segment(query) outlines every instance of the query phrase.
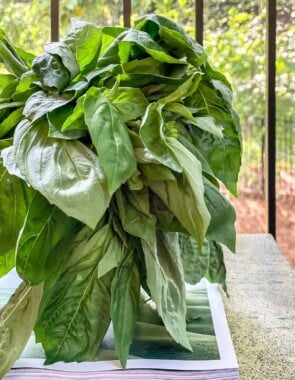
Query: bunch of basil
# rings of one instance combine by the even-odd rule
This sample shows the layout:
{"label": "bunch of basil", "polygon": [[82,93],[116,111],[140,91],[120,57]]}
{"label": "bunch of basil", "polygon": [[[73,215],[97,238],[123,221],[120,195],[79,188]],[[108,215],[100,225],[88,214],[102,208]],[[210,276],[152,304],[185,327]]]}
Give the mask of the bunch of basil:
{"label": "bunch of basil", "polygon": [[186,334],[185,282],[196,284],[202,277],[225,285],[225,270],[220,242],[233,251],[235,247],[234,208],[219,192],[219,180],[235,195],[241,156],[241,136],[238,118],[232,107],[232,93],[230,85],[223,75],[210,67],[204,50],[177,25],[164,17],[149,15],[137,21],[134,28],[100,27],[88,22],[73,21],[71,30],[62,42],[48,44],[41,56],[36,57],[12,46],[4,32],[0,30],[0,59],[10,73],[0,73],[0,277],[15,267],[23,283],[0,313],[0,373],[7,371],[21,352],[33,328],[46,353],[46,363],[93,360],[111,321],[113,326],[116,352],[124,367],[135,328],[142,287],[152,298],[167,330],[178,344],[191,349]]}

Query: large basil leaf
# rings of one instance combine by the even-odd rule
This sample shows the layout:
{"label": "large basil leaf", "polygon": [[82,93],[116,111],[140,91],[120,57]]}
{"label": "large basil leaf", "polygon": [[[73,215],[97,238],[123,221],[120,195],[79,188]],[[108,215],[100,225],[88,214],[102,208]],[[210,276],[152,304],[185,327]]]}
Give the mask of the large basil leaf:
{"label": "large basil leaf", "polygon": [[189,35],[184,32],[182,28],[172,21],[162,16],[150,14],[146,16],[141,20],[140,18],[136,24],[136,28],[147,32],[155,39],[159,36],[162,40],[165,46],[169,47],[169,50],[174,51],[174,54],[182,56],[184,52],[185,53],[189,62],[196,67],[200,67],[206,59],[206,55],[204,51],[202,46],[195,42]]}
{"label": "large basil leaf", "polygon": [[210,84],[201,82],[197,90],[192,97],[191,102],[192,106],[203,109],[199,112],[199,116],[212,116],[223,128],[223,138],[216,137],[210,133],[194,128],[190,130],[194,143],[206,158],[215,174],[235,196],[237,192],[237,182],[241,159],[241,149],[240,134],[238,126],[238,122],[233,116],[232,110],[228,109],[227,105]]}
{"label": "large basil leaf", "polygon": [[159,162],[173,170],[177,172],[181,172],[182,168],[176,156],[167,143],[164,131],[164,126],[165,126],[162,114],[162,110],[165,104],[151,103],[148,107],[144,116],[140,129],[139,134],[142,141],[145,146]]}
{"label": "large basil leaf", "polygon": [[185,296],[184,277],[179,248],[177,234],[166,234],[159,231],[157,238],[157,244],[153,244],[142,239],[142,246],[145,259],[147,278],[147,283],[153,300],[156,304],[158,313],[162,320],[167,330],[176,342],[188,349],[191,350],[191,346],[187,337],[186,330],[186,309]]}
{"label": "large basil leaf", "polygon": [[33,60],[32,68],[36,75],[40,81],[40,86],[46,91],[55,94],[57,94],[64,90],[69,84],[71,80],[71,76],[69,71],[67,69],[63,64],[59,56],[46,53],[42,54]]}
{"label": "large basil leaf", "polygon": [[236,218],[235,209],[230,203],[211,182],[204,177],[205,193],[205,201],[209,212],[211,217],[210,223],[207,232],[207,237],[211,240],[219,242],[227,246],[231,251],[235,251],[236,234],[234,225]]}
{"label": "large basil leaf", "polygon": [[113,238],[113,234],[109,225],[105,225],[91,236],[86,236],[80,243],[76,245],[70,257],[65,266],[65,270],[56,281],[54,286],[48,294],[45,286],[44,297],[47,303],[38,320],[35,329],[37,340],[41,342],[46,353],[46,365],[58,361],[90,361],[95,359],[100,344],[108,328],[110,321],[111,287],[114,271],[109,272],[102,277],[97,278],[97,271],[101,260]]}
{"label": "large basil leaf", "polygon": [[117,111],[113,105],[101,94],[100,89],[92,87],[87,93],[84,103],[85,121],[90,133],[91,138],[99,156],[101,164],[104,169],[108,182],[109,193],[113,194],[121,184],[125,182],[136,170],[136,160],[131,141],[126,127],[120,119]]}
{"label": "large basil leaf", "polygon": [[40,301],[42,294],[42,285],[38,285],[32,287],[22,283],[11,297],[8,302],[0,311],[0,378],[2,378],[10,369],[21,354],[31,335],[37,316]]}
{"label": "large basil leaf", "polygon": [[31,197],[34,191],[26,186],[25,182],[18,178],[9,174],[5,167],[0,164],[0,242],[1,240],[0,249],[0,255],[4,254],[15,247],[19,232],[23,224],[27,211]]}
{"label": "large basil leaf", "polygon": [[70,47],[74,54],[77,62],[81,71],[86,70],[84,69],[90,70],[94,66],[100,50],[101,44],[101,28],[97,27],[95,24],[79,20],[73,19],[71,20],[72,26],[70,31],[64,39],[64,43]]}
{"label": "large basil leaf", "polygon": [[16,249],[16,268],[19,275],[30,285],[35,285],[43,281],[46,276],[46,260],[51,251],[62,238],[64,233],[72,226],[71,219],[61,212],[56,206],[49,204],[47,200],[39,192],[35,192],[29,206],[25,221],[18,238]]}
{"label": "large basil leaf", "polygon": [[120,217],[124,230],[133,235],[149,241],[156,244],[156,218],[150,213],[149,198],[148,190],[145,186],[142,190],[136,191],[131,191],[126,188],[127,187],[123,187],[116,192],[116,197],[118,208],[120,213]]}
{"label": "large basil leaf", "polygon": [[71,93],[59,95],[54,95],[46,93],[42,91],[35,92],[27,101],[23,113],[25,117],[33,122],[39,119],[45,115],[49,112],[54,110],[70,102],[72,97]]}
{"label": "large basil leaf", "polygon": [[[186,211],[191,215],[186,218],[192,222],[192,227],[189,229],[182,223],[188,231],[194,231],[193,237],[195,235],[199,245],[201,248],[210,220],[210,216],[204,198],[204,189],[202,173],[202,166],[195,156],[181,144],[178,140],[169,137],[167,140],[169,145],[173,151],[183,168],[183,172],[188,184],[190,187],[193,198],[190,203],[195,203],[195,205]],[[197,213],[192,218],[192,209]],[[178,217],[176,213],[174,214]]]}
{"label": "large basil leaf", "polygon": [[122,39],[119,43],[119,55],[122,63],[128,62],[131,48],[131,43],[135,44],[141,48],[152,57],[160,62],[164,62],[178,64],[185,64],[186,62],[185,60],[181,60],[174,57],[169,54],[164,48],[151,38],[149,34],[143,31],[137,30],[129,30]]}
{"label": "large basil leaf", "polygon": [[134,249],[131,244],[125,249],[124,256],[125,256],[117,269],[112,282],[111,293],[111,316],[115,341],[115,350],[120,360],[122,367],[126,367],[126,364],[130,346],[133,338],[138,311],[140,291],[140,278],[138,268],[135,261],[134,254]]}
{"label": "large basil leaf", "polygon": [[46,44],[44,48],[46,53],[48,53],[53,56],[58,56],[60,59],[63,65],[68,71],[70,74],[70,78],[72,79],[76,77],[79,72],[80,71],[74,55],[71,49],[63,42],[53,42],[49,44]]}
{"label": "large basil leaf", "polygon": [[205,275],[207,271],[209,266],[210,250],[209,244],[207,240],[205,240],[201,249],[199,249],[196,241],[190,236],[185,234],[179,233],[179,244],[184,272],[185,281],[190,284],[195,284],[199,282]]}
{"label": "large basil leaf", "polygon": [[[149,103],[147,101],[141,90],[137,88],[127,87],[123,88],[119,88],[116,92],[116,94],[111,100],[118,112],[119,117],[122,122],[126,122],[130,120],[136,119],[143,115]],[[103,94],[108,97],[107,91]]]}
{"label": "large basil leaf", "polygon": [[[47,136],[48,128],[47,124],[43,120],[36,124],[31,124],[27,121],[23,121],[17,128],[14,137],[14,158],[17,166],[21,173],[30,185],[41,193],[51,203],[57,206],[66,214],[73,217],[94,228],[105,212],[110,202],[110,197],[108,193],[106,180],[97,156],[83,144],[77,141],[50,138]],[[14,169],[13,165],[5,158],[4,163],[9,171]]]}

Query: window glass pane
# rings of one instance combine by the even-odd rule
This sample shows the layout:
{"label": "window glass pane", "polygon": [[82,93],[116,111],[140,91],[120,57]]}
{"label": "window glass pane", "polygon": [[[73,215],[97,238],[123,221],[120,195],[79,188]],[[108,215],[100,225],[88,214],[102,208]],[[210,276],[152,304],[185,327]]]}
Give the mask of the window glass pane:
{"label": "window glass pane", "polygon": [[50,42],[50,1],[46,0],[35,0],[31,1],[27,0],[17,1],[1,0],[0,9],[0,14],[1,26],[15,45],[27,51],[33,52],[35,54],[40,54],[43,50],[43,45],[48,42]]}
{"label": "window glass pane", "polygon": [[244,143],[244,147],[239,185],[239,199],[232,199],[236,206],[237,214],[237,231],[245,233],[257,233],[265,231],[264,180],[264,128],[265,104],[265,1],[256,1],[250,0],[242,1],[219,1],[205,2],[204,13],[204,44],[213,67],[225,74],[233,86],[234,98],[234,106],[240,118]]}
{"label": "window glass pane", "polygon": [[123,24],[123,20],[122,1],[118,0],[102,0],[98,1],[88,0],[60,0],[60,9],[61,31],[60,35],[62,36],[67,33],[70,27],[70,22],[71,18],[81,19],[87,21],[93,22],[101,26],[115,26]]}

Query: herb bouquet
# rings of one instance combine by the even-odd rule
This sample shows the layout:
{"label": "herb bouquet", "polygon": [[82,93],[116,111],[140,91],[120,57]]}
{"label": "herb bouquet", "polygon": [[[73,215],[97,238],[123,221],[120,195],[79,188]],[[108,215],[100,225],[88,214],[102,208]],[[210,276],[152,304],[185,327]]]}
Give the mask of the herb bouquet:
{"label": "herb bouquet", "polygon": [[9,71],[0,73],[0,277],[15,267],[23,282],[0,312],[0,376],[8,371],[22,351],[33,329],[46,354],[46,363],[93,360],[111,322],[113,326],[116,352],[124,368],[134,332],[142,289],[151,297],[166,328],[175,341],[190,350],[190,344],[186,335],[185,282],[196,284],[202,277],[225,285],[225,269],[220,242],[235,251],[234,208],[219,192],[219,180],[235,195],[241,154],[241,137],[238,118],[232,107],[232,93],[230,85],[223,75],[210,67],[204,50],[177,25],[164,17],[149,15],[137,21],[134,28],[100,27],[88,22],[73,21],[71,30],[62,42],[46,44],[44,53],[37,57],[13,46],[4,32],[0,29],[0,60]]}

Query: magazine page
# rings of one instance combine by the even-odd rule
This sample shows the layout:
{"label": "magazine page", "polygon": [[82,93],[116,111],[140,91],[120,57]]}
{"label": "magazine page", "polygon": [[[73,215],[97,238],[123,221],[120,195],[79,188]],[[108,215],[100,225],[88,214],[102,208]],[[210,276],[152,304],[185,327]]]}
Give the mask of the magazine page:
{"label": "magazine page", "polygon": [[[193,352],[188,351],[175,342],[166,331],[154,308],[152,303],[144,303],[140,311],[133,343],[130,348],[130,354],[127,364],[127,369],[133,369],[136,376],[136,369],[145,369],[197,371],[226,370],[237,369],[237,363],[226,320],[221,296],[217,285],[213,285],[204,280],[196,286],[187,286],[187,331],[190,342],[193,348]],[[116,357],[114,349],[114,341],[111,327],[110,327],[102,344],[96,362],[70,363],[59,362],[51,365],[43,365],[45,356],[41,344],[36,344],[33,333],[19,360],[15,363],[14,368],[33,368],[46,369],[48,377],[51,371],[87,372],[117,370],[122,373],[120,364]],[[4,305],[20,281],[13,271],[0,280],[0,308]],[[128,379],[133,374],[131,370]],[[22,372],[24,378],[25,372]]]}

